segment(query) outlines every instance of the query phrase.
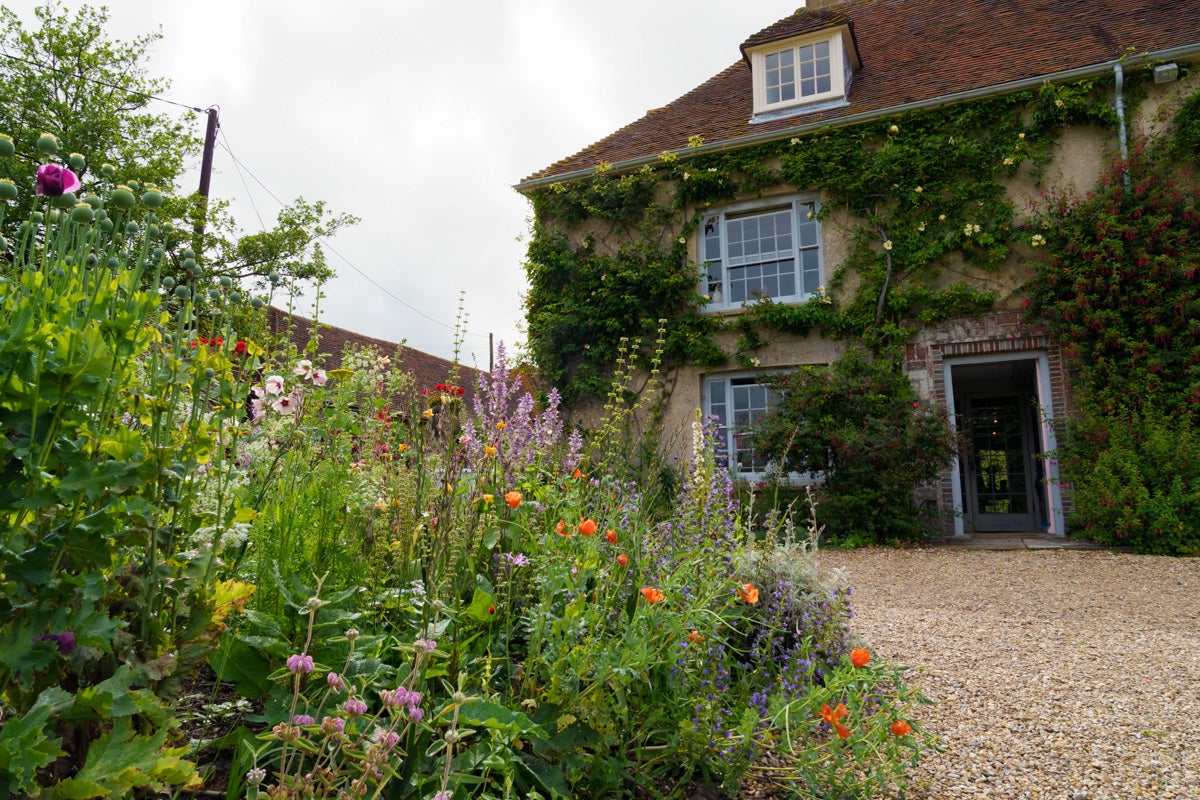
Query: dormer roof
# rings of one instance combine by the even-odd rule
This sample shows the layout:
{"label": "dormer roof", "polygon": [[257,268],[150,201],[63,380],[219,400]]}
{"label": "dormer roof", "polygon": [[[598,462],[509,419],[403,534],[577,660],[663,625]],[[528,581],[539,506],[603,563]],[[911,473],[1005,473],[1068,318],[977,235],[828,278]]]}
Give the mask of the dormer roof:
{"label": "dormer roof", "polygon": [[752,78],[748,61],[743,58],[680,98],[642,117],[585,149],[527,177],[517,188],[526,191],[548,183],[587,176],[602,160],[619,169],[652,162],[662,151],[688,152],[689,137],[701,136],[706,150],[733,148],[764,140],[804,134],[828,124],[852,124],[921,107],[1033,87],[1045,80],[1067,80],[1110,73],[1118,58],[1130,66],[1163,60],[1200,58],[1200,0],[848,0],[829,7],[799,11],[753,35],[742,44],[743,52],[779,37],[790,38],[833,25],[844,25],[851,31],[861,65],[856,68],[846,104],[753,123]]}
{"label": "dormer roof", "polygon": [[750,64],[749,52],[765,45],[779,43],[802,36],[842,28],[846,30],[851,43],[851,55],[854,68],[859,68],[861,64],[853,38],[853,21],[844,11],[823,8],[808,10],[802,8],[793,14],[767,27],[750,37],[740,45],[740,49],[746,64]]}

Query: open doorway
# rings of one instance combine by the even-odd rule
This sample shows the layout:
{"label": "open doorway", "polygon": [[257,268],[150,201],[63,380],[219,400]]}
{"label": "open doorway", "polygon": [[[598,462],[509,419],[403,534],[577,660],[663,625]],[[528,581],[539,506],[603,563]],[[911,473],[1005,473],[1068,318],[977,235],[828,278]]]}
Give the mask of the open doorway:
{"label": "open doorway", "polygon": [[964,444],[958,469],[959,493],[962,503],[961,510],[969,527],[978,532],[1027,532],[1047,530],[1050,526],[1050,507],[1044,461],[1037,456],[1045,450],[1038,413],[1038,361],[1035,357],[1011,360],[956,364],[951,367],[952,388],[956,424]]}

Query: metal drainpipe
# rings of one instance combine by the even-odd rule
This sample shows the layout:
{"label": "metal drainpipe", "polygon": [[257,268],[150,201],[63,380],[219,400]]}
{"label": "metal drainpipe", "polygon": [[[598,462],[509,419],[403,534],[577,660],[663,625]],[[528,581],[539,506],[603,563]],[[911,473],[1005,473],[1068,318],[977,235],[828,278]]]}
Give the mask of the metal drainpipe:
{"label": "metal drainpipe", "polygon": [[1114,64],[1115,86],[1115,109],[1118,119],[1118,131],[1120,150],[1122,161],[1122,173],[1124,194],[1128,196],[1131,192],[1131,182],[1128,170],[1128,150],[1125,112],[1123,98],[1123,87],[1124,77],[1122,64],[1118,61]]}

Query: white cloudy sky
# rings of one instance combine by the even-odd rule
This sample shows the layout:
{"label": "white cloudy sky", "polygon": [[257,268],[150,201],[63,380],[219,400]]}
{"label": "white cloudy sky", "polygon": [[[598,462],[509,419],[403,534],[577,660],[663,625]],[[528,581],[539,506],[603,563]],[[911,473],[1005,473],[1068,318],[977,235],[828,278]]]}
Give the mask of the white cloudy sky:
{"label": "white cloudy sky", "polygon": [[[681,95],[739,59],[739,42],[802,5],[801,0],[491,0],[202,0],[109,0],[110,35],[125,40],[161,27],[163,38],[151,54],[150,71],[174,81],[168,97],[194,106],[220,105],[223,134],[234,156],[279,199],[324,199],[335,210],[361,216],[361,224],[333,239],[330,260],[340,275],[323,290],[322,317],[326,322],[449,357],[460,291],[467,314],[464,362],[487,368],[489,332],[510,345],[520,340],[523,243],[530,206],[511,185]],[[211,194],[229,199],[244,230],[259,229],[255,208],[270,225],[280,206],[248,175],[249,193],[227,151],[218,148]],[[27,21],[39,0],[4,0]],[[86,0],[58,0],[58,5],[73,10]],[[355,267],[387,290],[372,285]]]}

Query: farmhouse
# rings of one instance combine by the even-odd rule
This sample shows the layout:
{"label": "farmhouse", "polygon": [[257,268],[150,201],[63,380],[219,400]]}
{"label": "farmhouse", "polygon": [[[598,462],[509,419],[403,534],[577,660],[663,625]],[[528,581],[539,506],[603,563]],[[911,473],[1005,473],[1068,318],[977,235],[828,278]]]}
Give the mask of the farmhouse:
{"label": "farmhouse", "polygon": [[643,351],[662,325],[665,384],[658,409],[668,434],[685,428],[698,408],[719,419],[731,470],[750,481],[763,478],[771,466],[754,452],[746,432],[773,404],[766,377],[802,365],[829,364],[856,343],[898,359],[921,396],[944,406],[970,446],[929,492],[948,533],[1003,530],[1064,532],[1064,497],[1054,460],[1036,458],[1055,449],[1054,424],[1074,407],[1068,353],[1023,313],[1022,287],[1044,239],[1029,223],[1029,210],[1050,194],[1087,191],[1145,135],[1153,135],[1200,84],[1200,0],[844,0],[809,4],[742,41],[736,63],[681,97],[517,184],[536,209],[529,254],[528,332],[532,351],[547,378],[570,389],[566,398],[581,417],[593,412],[627,337],[639,337]]}

